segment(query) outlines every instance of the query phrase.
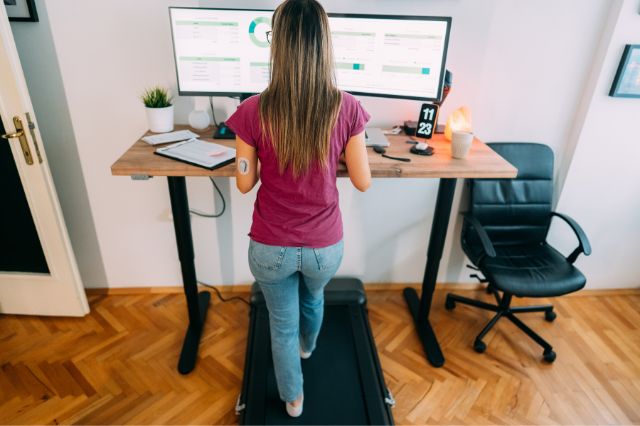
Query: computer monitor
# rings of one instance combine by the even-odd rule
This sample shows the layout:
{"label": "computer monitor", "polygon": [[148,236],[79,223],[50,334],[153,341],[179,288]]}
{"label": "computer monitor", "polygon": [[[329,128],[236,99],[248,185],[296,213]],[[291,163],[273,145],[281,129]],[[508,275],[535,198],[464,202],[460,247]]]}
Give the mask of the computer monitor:
{"label": "computer monitor", "polygon": [[[333,44],[337,87],[353,94],[430,101],[436,101],[441,97],[451,22],[449,17],[373,15],[354,14],[329,14]],[[265,89],[269,81],[269,44],[266,33],[271,30],[272,11],[262,10],[195,8],[170,7],[170,15],[179,94],[199,96],[228,96],[258,93]]]}

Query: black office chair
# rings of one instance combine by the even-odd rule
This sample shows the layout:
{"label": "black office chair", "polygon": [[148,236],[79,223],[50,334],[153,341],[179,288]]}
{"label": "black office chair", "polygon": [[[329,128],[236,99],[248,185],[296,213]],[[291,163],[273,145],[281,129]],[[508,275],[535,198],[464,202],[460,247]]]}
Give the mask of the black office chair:
{"label": "black office chair", "polygon": [[[553,190],[553,152],[548,146],[534,143],[490,143],[489,146],[519,170],[516,179],[470,179],[470,210],[465,214],[461,240],[463,250],[475,266],[471,268],[480,272],[485,276],[471,275],[488,284],[487,293],[494,294],[496,305],[447,293],[445,307],[449,310],[454,309],[457,302],[495,312],[494,316],[475,339],[474,348],[479,353],[486,351],[486,344],[481,340],[500,318],[506,317],[544,348],[543,357],[546,362],[553,362],[556,357],[551,345],[515,316],[520,313],[544,312],[546,321],[553,321],[556,317],[552,305],[517,307],[511,307],[512,297],[551,297],[563,295],[582,289],[587,280],[573,264],[581,252],[588,256],[591,251],[589,241],[580,226],[571,218],[551,210]],[[572,228],[579,241],[578,247],[566,258],[545,241],[553,216],[561,218]]]}

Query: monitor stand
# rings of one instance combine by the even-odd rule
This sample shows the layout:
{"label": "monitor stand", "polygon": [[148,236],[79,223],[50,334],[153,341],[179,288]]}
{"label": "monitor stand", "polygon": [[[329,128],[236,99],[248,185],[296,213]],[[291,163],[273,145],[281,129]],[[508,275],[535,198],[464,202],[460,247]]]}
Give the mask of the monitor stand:
{"label": "monitor stand", "polygon": [[[225,122],[220,122],[217,127],[213,135],[213,139],[235,139],[236,137],[235,133],[227,126],[226,126]],[[240,102],[242,102],[254,94],[250,93],[244,93],[239,95]]]}

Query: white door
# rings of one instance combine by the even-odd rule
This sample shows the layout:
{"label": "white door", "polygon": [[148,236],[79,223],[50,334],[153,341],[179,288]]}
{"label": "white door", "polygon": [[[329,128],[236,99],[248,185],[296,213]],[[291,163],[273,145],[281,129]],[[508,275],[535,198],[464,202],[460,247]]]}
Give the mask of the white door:
{"label": "white door", "polygon": [[90,312],[51,176],[38,127],[5,9],[0,3],[0,132],[4,137],[0,139],[0,313],[40,315],[82,316]]}

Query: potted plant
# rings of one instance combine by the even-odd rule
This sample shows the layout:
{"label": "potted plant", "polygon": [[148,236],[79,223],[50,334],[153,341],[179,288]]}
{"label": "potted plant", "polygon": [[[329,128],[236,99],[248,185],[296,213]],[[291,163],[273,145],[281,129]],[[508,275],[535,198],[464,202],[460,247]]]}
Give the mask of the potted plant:
{"label": "potted plant", "polygon": [[141,99],[145,106],[148,123],[150,131],[157,133],[163,133],[172,131],[174,127],[174,119],[172,99],[169,95],[169,90],[160,86],[156,86],[145,90],[141,97]]}

